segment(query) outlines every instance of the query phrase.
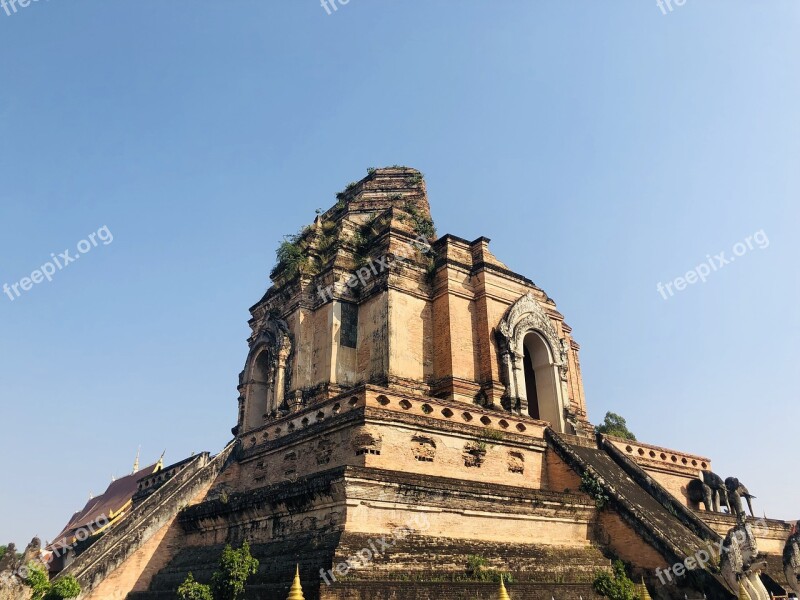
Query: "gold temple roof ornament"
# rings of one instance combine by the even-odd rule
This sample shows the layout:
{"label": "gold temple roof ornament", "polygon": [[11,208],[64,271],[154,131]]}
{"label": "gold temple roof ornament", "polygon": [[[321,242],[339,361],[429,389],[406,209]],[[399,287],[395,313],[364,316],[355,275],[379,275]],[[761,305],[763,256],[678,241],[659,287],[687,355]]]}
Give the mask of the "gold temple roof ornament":
{"label": "gold temple roof ornament", "polygon": [[639,597],[642,600],[653,600],[649,593],[642,577],[640,584],[636,586]]}
{"label": "gold temple roof ornament", "polygon": [[502,574],[500,577],[500,583],[499,600],[511,600],[509,595],[504,585],[504,581],[503,576]]}
{"label": "gold temple roof ornament", "polygon": [[299,565],[297,565],[294,579],[289,591],[289,595],[287,596],[287,600],[305,600],[302,589],[299,573]]}

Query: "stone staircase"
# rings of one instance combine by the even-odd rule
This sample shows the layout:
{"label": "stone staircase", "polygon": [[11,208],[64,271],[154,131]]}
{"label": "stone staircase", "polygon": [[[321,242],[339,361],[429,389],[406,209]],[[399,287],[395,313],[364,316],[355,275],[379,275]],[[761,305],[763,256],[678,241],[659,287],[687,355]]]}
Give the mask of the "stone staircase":
{"label": "stone staircase", "polygon": [[[660,554],[664,557],[666,565],[678,563],[706,546],[706,541],[719,540],[718,536],[692,515],[690,511],[680,512],[676,502],[640,468],[629,460],[623,467],[619,457],[612,454],[601,444],[572,443],[569,438],[547,429],[548,441],[559,456],[580,476],[587,473],[599,483],[617,514]],[[687,573],[686,582],[700,594],[704,594],[711,600],[730,600],[736,597],[728,589],[719,575],[708,570],[696,569]]]}
{"label": "stone staircase", "polygon": [[225,449],[209,461],[206,454],[198,455],[179,473],[133,509],[123,520],[92,545],[60,573],[59,577],[70,574],[76,577],[85,595],[98,585],[172,519],[183,506],[206,485],[215,479],[227,461],[234,447],[233,441]]}

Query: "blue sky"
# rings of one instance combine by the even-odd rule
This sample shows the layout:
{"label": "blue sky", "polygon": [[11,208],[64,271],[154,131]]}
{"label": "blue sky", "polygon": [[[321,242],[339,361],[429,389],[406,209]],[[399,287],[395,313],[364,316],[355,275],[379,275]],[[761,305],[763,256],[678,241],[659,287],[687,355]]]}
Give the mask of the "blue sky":
{"label": "blue sky", "polygon": [[[796,518],[795,445],[798,410],[798,225],[800,189],[800,4],[788,1],[689,0],[666,15],[651,1],[577,2],[434,2],[353,0],[329,16],[316,0],[126,2],[41,0],[0,19],[0,283],[15,284],[45,262],[104,226],[114,235],[14,300],[0,294],[2,421],[0,542],[53,537],[86,499],[129,470],[140,444],[143,462],[155,460],[166,447],[169,461],[225,445],[236,418],[237,377],[246,356],[247,310],[265,291],[278,242],[334,202],[334,194],[371,167],[405,163],[425,172],[438,233],[492,238],[491,248],[509,267],[532,278],[556,300],[579,343],[590,417],[597,423],[608,409],[622,413],[641,440],[710,456],[719,474],[738,476],[758,497],[755,508],[777,518]],[[656,289],[761,230],[769,241],[664,301]]]}

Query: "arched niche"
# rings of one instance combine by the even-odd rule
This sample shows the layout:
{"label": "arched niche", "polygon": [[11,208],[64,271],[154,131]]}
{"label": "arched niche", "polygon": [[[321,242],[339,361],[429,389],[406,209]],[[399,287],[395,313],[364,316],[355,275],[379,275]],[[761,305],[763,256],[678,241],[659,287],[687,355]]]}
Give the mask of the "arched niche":
{"label": "arched niche", "polygon": [[506,312],[497,329],[497,336],[500,353],[501,373],[505,386],[504,403],[512,412],[546,421],[558,432],[565,432],[565,408],[567,400],[567,391],[564,377],[567,367],[566,343],[559,338],[550,318],[530,292],[517,300]]}
{"label": "arched niche", "polygon": [[278,319],[268,318],[259,334],[252,339],[240,388],[244,404],[240,434],[264,424],[266,418],[276,413],[283,405],[290,371],[287,367],[291,354],[292,344],[286,323]]}

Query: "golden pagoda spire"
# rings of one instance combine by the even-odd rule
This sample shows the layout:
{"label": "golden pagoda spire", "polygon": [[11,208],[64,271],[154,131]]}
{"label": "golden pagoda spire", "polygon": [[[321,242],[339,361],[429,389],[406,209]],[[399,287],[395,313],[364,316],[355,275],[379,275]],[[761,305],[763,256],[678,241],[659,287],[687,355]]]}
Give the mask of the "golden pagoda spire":
{"label": "golden pagoda spire", "polygon": [[645,584],[642,575],[640,584],[636,586],[639,589],[637,590],[640,600],[652,600],[650,595]]}
{"label": "golden pagoda spire", "polygon": [[302,589],[301,584],[299,573],[299,565],[297,565],[294,579],[289,591],[289,596],[288,594],[287,600],[305,600]]}
{"label": "golden pagoda spire", "polygon": [[500,580],[499,600],[511,600],[509,595],[504,585],[504,579],[502,574],[501,573]]}

